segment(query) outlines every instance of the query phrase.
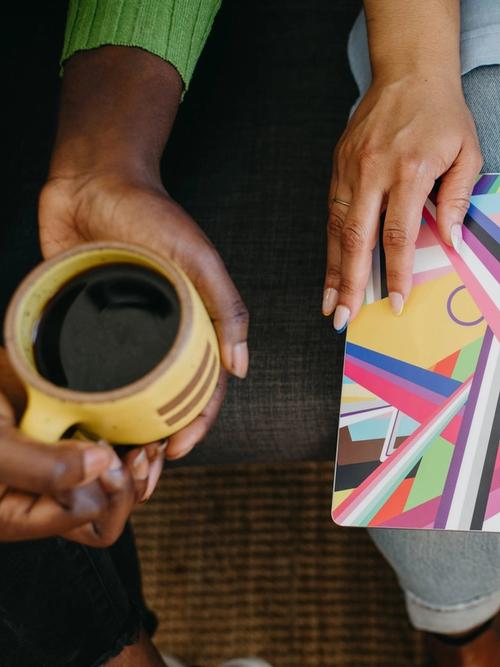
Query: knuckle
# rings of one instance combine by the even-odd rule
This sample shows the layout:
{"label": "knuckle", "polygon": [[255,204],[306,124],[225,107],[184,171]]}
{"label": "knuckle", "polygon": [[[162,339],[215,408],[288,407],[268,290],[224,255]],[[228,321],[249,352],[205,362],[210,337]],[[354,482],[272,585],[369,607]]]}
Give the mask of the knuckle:
{"label": "knuckle", "polygon": [[398,170],[400,180],[405,181],[418,180],[426,175],[429,169],[429,165],[426,159],[414,154],[406,154],[399,159]]}
{"label": "knuckle", "polygon": [[342,250],[349,252],[353,252],[361,250],[367,247],[367,236],[363,227],[352,220],[349,224],[343,227],[341,240]]}
{"label": "knuckle", "polygon": [[340,291],[342,295],[348,297],[352,297],[358,294],[363,288],[354,280],[349,278],[343,278],[340,287]]}
{"label": "knuckle", "polygon": [[71,481],[75,480],[74,467],[69,456],[63,455],[58,457],[53,464],[47,482],[47,490],[50,494],[67,488]]}
{"label": "knuckle", "polygon": [[337,284],[341,277],[341,270],[340,265],[334,263],[328,265],[326,271],[326,279],[327,283],[331,283],[335,285]]}
{"label": "knuckle", "polygon": [[392,285],[400,284],[404,284],[407,280],[407,276],[404,272],[399,269],[390,267],[392,268],[387,268],[386,273],[386,278],[388,283]]}
{"label": "knuckle", "polygon": [[369,145],[365,145],[367,146],[362,147],[358,154],[358,162],[359,170],[361,174],[372,173],[377,169],[379,163],[380,153],[375,149]]}
{"label": "knuckle", "polygon": [[444,206],[452,209],[456,211],[461,215],[464,216],[468,209],[470,204],[471,187],[465,183],[452,188],[447,193],[444,187],[438,191],[438,195],[437,200],[438,206]]}
{"label": "knuckle", "polygon": [[450,198],[446,202],[447,206],[457,211],[460,215],[465,216],[468,210],[470,203],[469,194],[468,192],[465,194],[459,194]]}
{"label": "knuckle", "polygon": [[412,244],[413,240],[407,228],[399,221],[393,220],[385,223],[383,235],[384,245],[390,248],[401,249],[406,248]]}
{"label": "knuckle", "polygon": [[343,226],[344,221],[341,215],[337,212],[332,210],[329,215],[327,225],[327,233],[329,237],[336,238],[341,238]]}
{"label": "knuckle", "polygon": [[81,522],[85,522],[97,520],[108,508],[108,500],[105,494],[101,491],[97,489],[92,489],[84,487],[80,487],[75,489],[68,500],[68,504],[74,517]]}
{"label": "knuckle", "polygon": [[229,305],[227,310],[230,319],[235,323],[243,327],[248,327],[250,318],[249,312],[247,308],[242,299],[238,297],[232,301]]}

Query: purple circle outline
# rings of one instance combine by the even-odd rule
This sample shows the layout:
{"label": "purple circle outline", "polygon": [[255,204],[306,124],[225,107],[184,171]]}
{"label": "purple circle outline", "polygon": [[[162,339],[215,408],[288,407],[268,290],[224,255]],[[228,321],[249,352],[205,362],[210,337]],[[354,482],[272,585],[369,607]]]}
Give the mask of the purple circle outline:
{"label": "purple circle outline", "polygon": [[467,322],[460,320],[453,314],[451,307],[452,301],[455,295],[464,289],[466,289],[464,284],[454,289],[450,294],[447,301],[447,310],[448,314],[453,321],[459,325],[464,326],[474,326],[480,324],[484,320],[484,316],[480,316],[476,321]]}

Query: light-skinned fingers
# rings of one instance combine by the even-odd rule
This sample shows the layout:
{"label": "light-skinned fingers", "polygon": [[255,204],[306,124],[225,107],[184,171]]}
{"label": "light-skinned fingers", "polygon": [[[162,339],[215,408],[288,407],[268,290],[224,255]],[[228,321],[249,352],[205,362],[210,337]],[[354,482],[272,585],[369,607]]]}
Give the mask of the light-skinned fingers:
{"label": "light-skinned fingers", "polygon": [[433,183],[419,184],[409,181],[405,181],[395,185],[390,191],[383,232],[383,242],[386,261],[386,272],[387,288],[389,295],[389,302],[394,315],[400,315],[411,291],[416,238],[419,232],[422,216],[422,210]]}
{"label": "light-skinned fingers", "polygon": [[337,147],[333,156],[332,171],[328,199],[327,246],[326,267],[322,303],[322,314],[328,318],[334,311],[338,302],[341,271],[341,234],[348,207],[334,200],[339,199],[346,202],[350,202],[352,198],[352,190],[345,182],[339,187],[339,175],[338,152]]}
{"label": "light-skinned fingers", "polygon": [[441,237],[446,244],[453,245],[457,250],[461,240],[461,226],[470,204],[470,198],[477,176],[481,169],[483,161],[479,147],[474,143],[470,146],[463,148],[452,167],[442,176],[441,183],[437,195],[436,221]]}
{"label": "light-skinned fingers", "polygon": [[361,184],[353,193],[353,199],[346,216],[342,230],[341,239],[341,274],[338,303],[334,316],[334,328],[338,331],[342,331],[346,326],[357,314],[363,302],[365,291],[372,265],[372,252],[377,240],[383,193],[377,187]]}
{"label": "light-skinned fingers", "polygon": [[341,277],[341,243],[342,231],[345,219],[347,215],[347,206],[330,201],[327,228],[327,250],[326,267],[322,306],[322,314],[329,317],[334,311],[338,302],[340,281]]}
{"label": "light-skinned fingers", "polygon": [[199,442],[203,439],[208,432],[215,421],[223,402],[227,387],[227,372],[222,369],[213,395],[205,408],[199,416],[193,420],[193,422],[177,433],[169,437],[168,445],[166,451],[166,458],[170,460],[181,458],[189,453],[194,447]]}

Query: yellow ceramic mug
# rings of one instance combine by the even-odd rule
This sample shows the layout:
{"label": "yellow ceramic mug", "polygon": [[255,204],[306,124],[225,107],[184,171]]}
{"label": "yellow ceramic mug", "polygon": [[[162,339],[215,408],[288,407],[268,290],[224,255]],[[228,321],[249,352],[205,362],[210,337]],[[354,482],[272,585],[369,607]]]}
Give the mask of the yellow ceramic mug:
{"label": "yellow ceramic mug", "polygon": [[[84,244],[39,265],[19,286],[8,309],[5,326],[5,341],[10,360],[28,393],[28,404],[20,426],[23,432],[48,443],[55,442],[72,426],[78,426],[85,433],[116,443],[145,443],[161,439],[186,426],[204,409],[216,386],[220,364],[217,340],[211,321],[198,294],[187,277],[177,266],[147,250],[124,244],[107,242]],[[130,263],[147,267],[163,275],[175,289],[180,305],[180,323],[174,343],[162,361],[151,371],[135,382],[111,391],[93,393],[76,391],[54,385],[39,374],[35,365],[33,343],[37,325],[47,303],[71,278],[94,267],[117,263]]]}

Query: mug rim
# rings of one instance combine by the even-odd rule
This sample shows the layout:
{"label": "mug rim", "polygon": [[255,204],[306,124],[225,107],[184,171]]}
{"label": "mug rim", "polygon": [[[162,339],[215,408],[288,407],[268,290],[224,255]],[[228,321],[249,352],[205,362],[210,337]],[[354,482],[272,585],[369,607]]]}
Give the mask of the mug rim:
{"label": "mug rim", "polygon": [[[98,241],[81,244],[44,261],[27,274],[17,288],[9,304],[6,315],[4,330],[5,345],[10,362],[18,375],[27,385],[52,398],[74,403],[100,403],[120,400],[142,392],[164,374],[178,359],[182,349],[192,327],[193,317],[193,302],[185,277],[172,261],[165,258],[143,246],[112,241]],[[56,265],[81,254],[106,250],[121,250],[146,259],[157,265],[159,272],[169,280],[178,297],[180,306],[180,316],[178,329],[173,344],[159,363],[142,377],[129,384],[108,391],[88,392],[74,390],[56,385],[39,374],[26,360],[16,336],[16,327],[20,303],[46,272]]]}

